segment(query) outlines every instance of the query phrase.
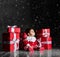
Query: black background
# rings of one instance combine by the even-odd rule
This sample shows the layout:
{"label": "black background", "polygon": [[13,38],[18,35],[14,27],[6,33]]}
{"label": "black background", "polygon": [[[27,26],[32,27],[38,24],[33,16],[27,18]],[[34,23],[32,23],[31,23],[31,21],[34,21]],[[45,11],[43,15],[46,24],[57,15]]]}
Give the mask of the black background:
{"label": "black background", "polygon": [[0,0],[0,41],[2,38],[2,33],[5,32],[6,32],[7,25],[17,25],[19,28],[20,26],[23,32],[26,28],[31,27],[33,27],[35,29],[39,29],[49,27],[51,30],[51,34],[53,41],[53,47],[60,47],[59,44],[60,46],[60,3],[59,5],[60,1],[58,0]]}

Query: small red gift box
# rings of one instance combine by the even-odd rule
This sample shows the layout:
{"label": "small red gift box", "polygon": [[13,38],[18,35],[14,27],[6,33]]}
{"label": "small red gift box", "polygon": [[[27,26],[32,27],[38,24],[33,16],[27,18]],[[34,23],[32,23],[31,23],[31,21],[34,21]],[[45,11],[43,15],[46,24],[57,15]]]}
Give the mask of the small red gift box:
{"label": "small red gift box", "polygon": [[15,38],[20,39],[20,34],[18,33],[14,33],[10,32],[12,33],[3,33],[3,36],[2,34],[3,41],[10,41],[14,38],[17,37]]}
{"label": "small red gift box", "polygon": [[20,28],[16,26],[8,26],[7,31],[8,32],[16,32],[20,33]]}
{"label": "small red gift box", "polygon": [[52,49],[52,38],[51,37],[49,38],[41,38],[42,44],[45,49],[48,50]]}

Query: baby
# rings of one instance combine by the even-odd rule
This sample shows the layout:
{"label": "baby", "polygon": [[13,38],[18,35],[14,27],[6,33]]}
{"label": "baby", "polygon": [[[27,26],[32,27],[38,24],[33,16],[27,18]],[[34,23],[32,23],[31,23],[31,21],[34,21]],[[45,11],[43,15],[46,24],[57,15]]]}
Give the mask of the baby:
{"label": "baby", "polygon": [[30,28],[26,30],[27,37],[24,41],[25,46],[24,49],[27,50],[28,49],[30,51],[34,51],[35,48],[37,48],[37,41],[35,36],[35,32],[34,29]]}

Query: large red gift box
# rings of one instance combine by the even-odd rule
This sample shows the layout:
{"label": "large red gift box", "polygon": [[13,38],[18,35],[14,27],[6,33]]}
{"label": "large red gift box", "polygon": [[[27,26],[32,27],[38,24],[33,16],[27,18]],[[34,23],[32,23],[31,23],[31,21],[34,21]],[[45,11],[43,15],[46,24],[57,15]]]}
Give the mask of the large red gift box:
{"label": "large red gift box", "polygon": [[20,33],[20,28],[16,26],[8,26],[7,31],[8,32],[16,32]]}
{"label": "large red gift box", "polygon": [[7,31],[7,33],[3,33],[2,38],[4,39],[2,41],[3,51],[7,51],[14,52],[18,50],[19,50],[19,46],[20,38],[20,28],[18,28],[18,27],[14,25],[15,26],[8,26]]}
{"label": "large red gift box", "polygon": [[52,38],[51,37],[47,38],[43,38],[45,37],[41,38],[41,40],[43,47],[47,50],[53,49],[52,48]]}

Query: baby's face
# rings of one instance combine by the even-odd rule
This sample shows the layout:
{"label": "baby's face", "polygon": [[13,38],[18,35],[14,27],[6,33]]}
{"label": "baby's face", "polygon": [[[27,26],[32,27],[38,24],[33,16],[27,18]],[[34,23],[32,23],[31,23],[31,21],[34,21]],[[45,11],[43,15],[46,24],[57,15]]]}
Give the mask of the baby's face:
{"label": "baby's face", "polygon": [[29,36],[35,36],[35,32],[32,28],[29,32]]}

